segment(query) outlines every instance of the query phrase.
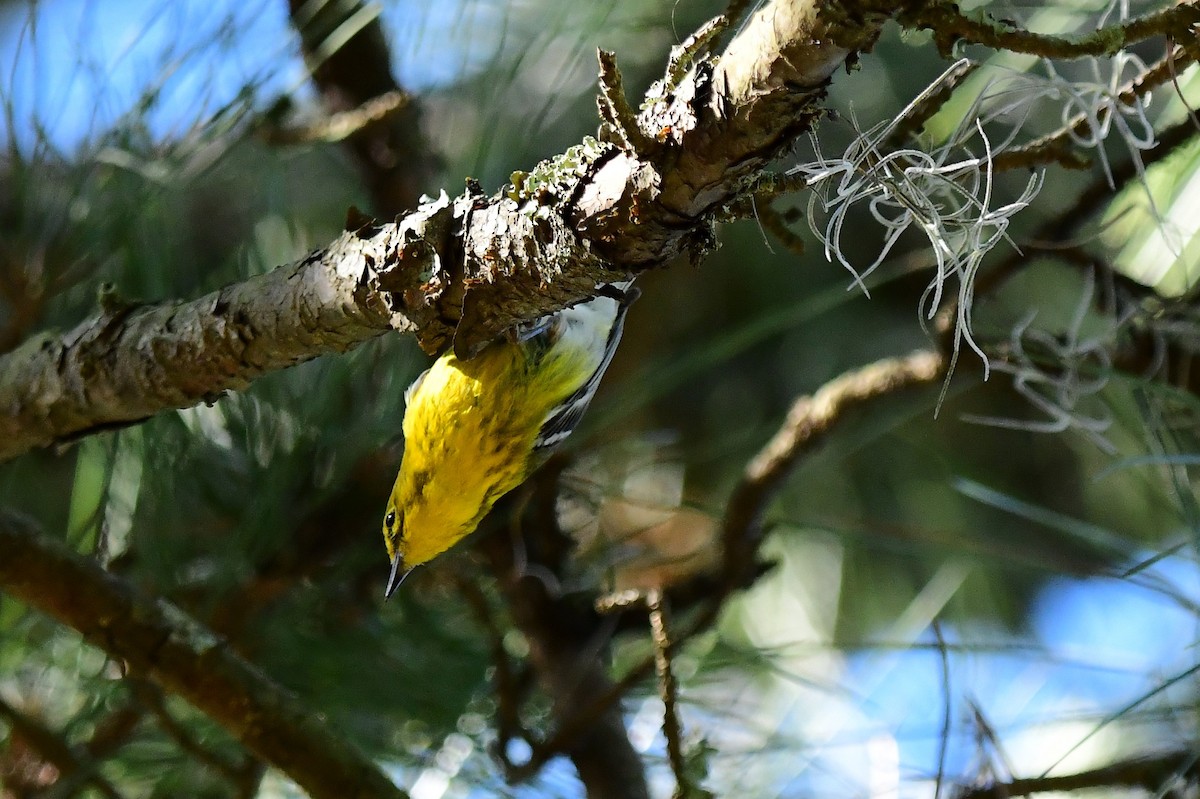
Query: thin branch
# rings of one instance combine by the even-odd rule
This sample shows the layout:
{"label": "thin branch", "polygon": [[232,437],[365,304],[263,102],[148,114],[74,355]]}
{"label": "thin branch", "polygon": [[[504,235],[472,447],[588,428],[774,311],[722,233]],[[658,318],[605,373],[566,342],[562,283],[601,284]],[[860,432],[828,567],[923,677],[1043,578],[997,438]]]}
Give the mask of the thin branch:
{"label": "thin branch", "polygon": [[805,238],[794,231],[791,226],[792,219],[790,213],[778,211],[765,200],[761,203],[755,202],[753,213],[755,218],[765,231],[770,233],[789,251],[798,257],[804,255],[805,245]]}
{"label": "thin branch", "polygon": [[[534,537],[553,537],[553,531],[538,529],[522,537],[525,561],[518,564],[510,538],[496,534],[481,539],[481,549],[486,554],[515,624],[529,643],[529,660],[560,727],[572,720],[591,697],[610,694],[611,684],[602,654],[612,632],[589,609],[570,598],[554,594],[540,578],[530,573],[532,564],[550,574],[555,573],[556,552],[555,542],[544,545]],[[569,756],[590,799],[646,799],[649,795],[642,760],[629,741],[618,701],[598,710],[570,739],[557,739],[563,747],[552,750],[535,745],[529,761],[509,771],[510,780],[524,780],[535,775],[548,760],[560,753]],[[538,498],[550,500],[557,490],[556,480],[536,480],[533,488],[541,488],[547,496]]]}
{"label": "thin branch", "polygon": [[625,94],[622,76],[613,53],[599,48],[597,54],[599,66],[599,85],[598,108],[602,121],[607,124],[612,133],[623,148],[636,154],[649,153],[654,149],[654,143],[640,127],[638,119]]}
{"label": "thin branch", "polygon": [[198,741],[188,729],[174,718],[167,708],[161,691],[154,685],[144,680],[140,680],[135,677],[131,679],[135,696],[146,705],[162,730],[178,747],[181,751],[208,767],[234,785],[240,785],[246,772],[251,771],[256,760],[250,759],[235,764],[230,762]]}
{"label": "thin branch", "polygon": [[728,25],[734,25],[740,22],[742,18],[750,8],[754,4],[755,0],[730,0],[723,14],[728,21]]}
{"label": "thin branch", "polygon": [[710,44],[728,28],[730,17],[723,14],[709,20],[689,36],[671,49],[665,76],[666,85],[670,91],[678,86],[687,72]]}
{"label": "thin branch", "polygon": [[261,134],[268,143],[279,145],[292,145],[319,142],[339,142],[359,133],[369,125],[384,121],[410,103],[411,98],[401,91],[396,90],[371,99],[354,109],[335,113],[307,124],[294,126],[269,126],[262,128]]}
{"label": "thin branch", "polygon": [[528,743],[534,751],[541,745],[521,723],[520,709],[526,690],[514,672],[504,643],[503,632],[493,615],[486,596],[475,580],[457,573],[452,576],[453,582],[487,635],[491,652],[491,660],[494,671],[493,683],[496,706],[496,740],[492,754],[502,765],[510,779],[516,780],[516,767],[509,758],[508,744],[518,738]]}
{"label": "thin branch", "polygon": [[[31,271],[38,272],[42,271],[41,265],[32,268],[14,253],[2,259],[0,270],[0,298],[8,307],[8,318],[0,329],[0,353],[6,352],[18,344],[41,318],[48,300],[47,286],[39,279],[31,279]],[[45,260],[46,252],[40,249],[25,254],[25,259]]]}
{"label": "thin branch", "polygon": [[963,789],[955,795],[955,799],[1002,799],[1048,792],[1070,792],[1101,788],[1138,787],[1155,794],[1174,780],[1181,779],[1194,783],[1200,779],[1200,758],[1193,747],[1160,755],[1124,760],[1099,768],[1064,776],[1047,776],[998,782],[983,786]]}
{"label": "thin branch", "polygon": [[951,677],[950,672],[949,656],[939,621],[935,618],[930,625],[935,636],[941,669],[941,688],[943,699],[942,727],[939,735],[938,762],[935,786],[934,799],[941,799],[945,773],[946,761],[951,730],[952,716],[952,699],[950,681]]}
{"label": "thin branch", "polygon": [[940,52],[948,56],[960,42],[979,44],[999,50],[1030,54],[1053,59],[1069,59],[1090,56],[1110,56],[1127,47],[1155,36],[1167,36],[1182,40],[1194,35],[1191,28],[1200,23],[1200,6],[1193,2],[1185,2],[1138,18],[1083,34],[1041,34],[1019,28],[1014,23],[996,18],[982,11],[970,17],[961,11],[957,3],[937,2],[920,5],[915,11],[901,17],[904,24],[931,30]]}
{"label": "thin branch", "polygon": [[[1061,212],[1046,219],[1028,239],[1021,242],[1021,249],[1013,248],[1007,257],[982,273],[975,286],[975,297],[980,298],[987,297],[1032,262],[1024,249],[1057,249],[1060,253],[1064,252],[1059,243],[1070,238],[1113,199],[1113,191],[1106,176],[1098,174],[1073,202],[1064,204]],[[1157,144],[1140,155],[1143,168],[1162,161],[1192,139],[1195,133],[1189,120],[1184,120],[1159,134]],[[953,302],[939,312],[935,328],[945,341],[944,348],[949,346],[948,337],[952,334],[956,308]],[[1137,176],[1137,164],[1132,158],[1112,167],[1113,182],[1119,186]],[[1096,264],[1090,257],[1079,263],[1090,268]],[[1131,289],[1137,286],[1131,281],[1124,281]]]}
{"label": "thin branch", "polygon": [[[1082,168],[1088,163],[1075,147],[1075,137],[1087,133],[1094,119],[1081,112],[1074,116],[1058,129],[1019,146],[1000,153],[993,159],[993,167],[999,171],[1058,163],[1069,168]],[[1172,80],[1175,72],[1200,59],[1200,45],[1193,42],[1185,46],[1174,47],[1160,60],[1126,83],[1115,96],[1120,103],[1129,103],[1145,96],[1154,89]]]}
{"label": "thin branch", "polygon": [[144,716],[143,710],[134,703],[117,707],[97,723],[91,736],[83,746],[93,758],[100,759],[114,752],[126,743]]}
{"label": "thin branch", "polygon": [[677,708],[678,689],[672,666],[672,640],[670,635],[666,601],[661,591],[654,589],[646,593],[645,603],[649,613],[649,620],[660,693],[664,708],[663,728],[669,763],[676,780],[676,789],[674,795],[677,799],[694,794],[694,788],[688,775],[683,745],[683,731]]}
{"label": "thin branch", "polygon": [[910,138],[920,132],[926,123],[939,112],[961,84],[978,70],[980,63],[963,58],[941,76],[935,85],[915,103],[907,108],[903,116],[898,120],[879,149],[886,152],[905,146]]}
{"label": "thin branch", "polygon": [[226,643],[167,602],[147,599],[122,580],[69,549],[63,542],[36,533],[30,523],[6,513],[0,513],[0,586],[7,593],[76,629],[88,642],[127,662],[131,670],[149,677],[165,689],[183,697],[223,726],[249,749],[279,768],[316,799],[355,797],[359,799],[399,799],[404,796],[369,758],[341,735],[334,732],[318,716],[247,661],[232,653]]}
{"label": "thin branch", "polygon": [[[797,400],[780,430],[747,466],[727,506],[724,525],[724,557],[722,578],[715,585],[706,585],[705,603],[671,639],[668,649],[673,652],[696,635],[710,628],[719,616],[726,600],[740,587],[751,583],[762,571],[755,566],[758,546],[762,539],[762,514],[792,468],[808,453],[820,445],[828,433],[853,409],[910,388],[937,384],[944,374],[945,360],[935,352],[917,351],[906,357],[881,360],[836,378],[812,395]],[[632,667],[606,690],[593,692],[587,700],[576,705],[572,714],[559,722],[559,726],[532,758],[527,767],[535,771],[557,752],[567,751],[574,741],[634,688],[656,672],[657,654]],[[635,596],[622,594],[607,597],[611,610],[636,603]]]}
{"label": "thin branch", "polygon": [[724,529],[724,567],[726,583],[732,587],[739,584],[752,574],[757,547],[762,535],[762,520],[769,503],[783,483],[786,476],[804,455],[820,444],[847,411],[881,397],[909,388],[937,383],[945,374],[945,360],[940,354],[922,350],[900,358],[885,359],[845,374],[821,387],[815,394],[798,399],[790,410],[783,426],[746,467],[742,479],[734,490],[726,509]]}

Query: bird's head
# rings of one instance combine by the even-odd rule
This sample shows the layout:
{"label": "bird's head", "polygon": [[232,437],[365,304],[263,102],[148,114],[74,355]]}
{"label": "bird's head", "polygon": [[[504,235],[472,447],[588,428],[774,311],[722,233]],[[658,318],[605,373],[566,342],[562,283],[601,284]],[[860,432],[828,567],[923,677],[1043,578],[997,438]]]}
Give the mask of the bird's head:
{"label": "bird's head", "polygon": [[388,504],[383,521],[384,542],[392,566],[385,593],[388,598],[413,569],[437,557],[475,529],[483,515],[489,510],[494,500],[474,496],[460,486],[450,486],[444,490],[433,481],[418,480],[421,490],[413,490],[412,475],[403,469]]}
{"label": "bird's head", "polygon": [[406,555],[407,546],[404,531],[404,518],[393,497],[389,502],[383,522],[383,530],[385,545],[391,565],[391,570],[385,590],[385,598],[389,598],[417,564],[410,562]]}

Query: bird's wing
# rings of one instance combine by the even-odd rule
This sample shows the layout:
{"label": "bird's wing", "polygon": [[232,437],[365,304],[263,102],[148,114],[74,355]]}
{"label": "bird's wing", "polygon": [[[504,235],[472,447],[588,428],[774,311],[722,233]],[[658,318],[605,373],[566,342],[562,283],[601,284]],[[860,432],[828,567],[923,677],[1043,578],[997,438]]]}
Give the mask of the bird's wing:
{"label": "bird's wing", "polygon": [[632,289],[625,292],[619,301],[615,318],[605,343],[602,355],[596,368],[584,383],[548,414],[535,441],[534,452],[544,456],[569,436],[583,417],[616,350],[622,334],[624,321],[629,305],[638,294]]}

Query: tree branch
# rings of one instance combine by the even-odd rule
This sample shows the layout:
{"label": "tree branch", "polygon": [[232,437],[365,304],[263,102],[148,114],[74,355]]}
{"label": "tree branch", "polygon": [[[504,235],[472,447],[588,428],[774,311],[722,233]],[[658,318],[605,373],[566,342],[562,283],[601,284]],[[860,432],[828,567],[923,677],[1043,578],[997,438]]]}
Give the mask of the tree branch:
{"label": "tree branch", "polygon": [[[561,559],[566,553],[552,520],[539,518],[530,535],[522,535],[525,562],[517,563],[512,540],[497,533],[480,540],[515,625],[529,642],[529,661],[544,692],[551,702],[553,716],[560,728],[572,719],[592,697],[607,695],[613,686],[602,657],[610,636],[591,609],[572,598],[559,595],[535,573],[561,574]],[[550,750],[536,745],[529,761],[510,770],[510,780],[531,777],[556,753],[569,756],[590,799],[649,799],[643,761],[628,739],[619,700],[599,709],[561,748]],[[543,493],[534,507],[553,507],[553,496],[558,491],[556,478],[534,481],[534,486]],[[520,527],[520,512],[514,515]],[[554,470],[554,462],[544,468]]]}
{"label": "tree branch", "polygon": [[160,410],[186,406],[247,385],[258,376],[326,353],[344,351],[388,329],[417,332],[422,347],[434,353],[452,342],[457,353],[468,357],[506,329],[593,296],[597,285],[666,264],[683,252],[698,260],[713,246],[715,215],[744,191],[749,178],[787,148],[818,116],[826,82],[850,56],[871,46],[894,4],[868,3],[852,17],[838,5],[810,0],[776,0],[755,13],[719,59],[699,58],[677,87],[658,83],[638,122],[660,145],[644,156],[588,139],[489,199],[472,186],[452,202],[443,195],[394,224],[362,226],[302,261],[189,302],[108,309],[65,335],[40,336],[0,359],[0,460],[114,425],[136,422]]}
{"label": "tree branch", "polygon": [[130,668],[183,697],[219,723],[252,751],[286,773],[316,799],[399,799],[405,795],[360,750],[327,727],[314,713],[251,664],[231,652],[226,643],[164,600],[154,601],[138,595],[128,584],[68,548],[64,543],[36,533],[28,523],[0,511],[0,587],[13,596],[79,631],[85,640],[129,664]]}
{"label": "tree branch", "polygon": [[1193,36],[1192,27],[1200,23],[1200,6],[1194,2],[1185,2],[1115,25],[1082,34],[1041,34],[1019,28],[1010,22],[997,19],[983,11],[971,17],[961,12],[956,2],[929,3],[903,19],[906,23],[931,30],[940,51],[947,56],[960,40],[1018,53],[1026,53],[1054,59],[1068,59],[1089,56],[1110,56],[1127,47],[1155,36],[1164,35],[1183,40]]}
{"label": "tree branch", "polygon": [[224,391],[244,388],[257,376],[327,353],[344,351],[403,322],[393,322],[370,290],[368,264],[383,257],[382,248],[390,243],[381,236],[369,240],[347,233],[327,249],[297,263],[219,290],[191,302],[126,306],[108,299],[101,313],[64,334],[41,334],[0,358],[0,460],[112,426],[141,420],[161,410],[215,400]]}
{"label": "tree branch", "polygon": [[[757,576],[756,557],[762,538],[762,516],[786,477],[803,456],[822,444],[827,434],[852,411],[875,400],[911,388],[935,383],[945,375],[945,359],[933,351],[917,351],[905,357],[884,359],[846,373],[822,386],[815,394],[797,399],[779,431],[746,466],[726,508],[724,523],[724,558],[721,578],[698,577],[695,581],[703,588],[704,604],[668,642],[667,656],[716,621],[728,597]],[[619,680],[596,685],[577,702],[568,716],[558,718],[558,728],[534,755],[526,768],[532,772],[557,752],[566,751],[605,714],[610,712],[631,689],[655,673],[661,654],[657,653],[631,668]],[[630,605],[637,605],[637,596],[632,596]]]}
{"label": "tree branch", "polygon": [[[993,159],[993,168],[1000,171],[1017,168],[1027,168],[1054,163],[1059,163],[1070,168],[1078,168],[1088,165],[1088,160],[1078,152],[1077,138],[1088,133],[1095,121],[1086,114],[1080,113],[1068,120],[1058,129],[1019,146],[1000,153]],[[1149,94],[1152,90],[1173,79],[1177,73],[1200,58],[1200,46],[1193,38],[1184,45],[1167,48],[1168,52],[1157,62],[1122,86],[1116,97],[1122,103],[1130,103]]]}
{"label": "tree branch", "polygon": [[392,73],[390,51],[376,4],[363,2],[343,3],[314,3],[307,0],[288,0],[291,22],[300,34],[301,46],[326,110],[333,116],[325,127],[343,127],[356,114],[358,122],[385,103],[389,111],[354,127],[345,138],[348,150],[357,164],[373,200],[374,212],[387,219],[416,207],[422,192],[429,189],[442,164],[422,135],[420,105],[410,101]]}
{"label": "tree branch", "polygon": [[1160,755],[1119,761],[1104,767],[1069,775],[1036,777],[963,789],[955,794],[955,799],[1007,799],[1018,796],[1028,796],[1036,793],[1080,791],[1099,788],[1140,787],[1153,794],[1160,792],[1163,787],[1176,778],[1183,778],[1193,783],[1200,778],[1200,759],[1194,749],[1184,749]]}
{"label": "tree branch", "polygon": [[945,375],[946,362],[942,356],[932,351],[917,351],[905,357],[884,359],[847,373],[824,385],[813,395],[799,398],[792,406],[782,427],[747,466],[727,505],[724,526],[725,572],[727,585],[737,585],[752,573],[757,546],[762,534],[762,518],[770,501],[800,458],[822,442],[827,434],[848,411],[872,400],[911,387],[935,383]]}
{"label": "tree branch", "polygon": [[695,796],[698,792],[688,773],[683,741],[683,729],[678,710],[678,685],[673,671],[672,656],[673,645],[669,625],[669,617],[666,601],[660,589],[653,589],[645,595],[645,603],[648,611],[660,696],[663,702],[663,732],[666,742],[668,761],[676,781],[675,798]]}

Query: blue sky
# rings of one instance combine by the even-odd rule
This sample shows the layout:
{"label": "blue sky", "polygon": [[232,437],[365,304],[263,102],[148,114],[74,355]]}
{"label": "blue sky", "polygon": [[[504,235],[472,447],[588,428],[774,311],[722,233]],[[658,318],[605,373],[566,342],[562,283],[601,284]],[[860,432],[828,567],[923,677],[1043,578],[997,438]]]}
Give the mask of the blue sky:
{"label": "blue sky", "polygon": [[[302,100],[312,96],[283,0],[161,2],[157,0],[123,0],[119,5],[90,0],[45,0],[32,4],[0,5],[0,101],[11,107],[16,137],[25,145],[33,139],[34,123],[57,149],[68,151],[131,112],[151,88],[155,93],[151,112],[144,116],[155,139],[177,135],[237,98],[247,83],[256,83],[260,100],[268,102],[285,93]],[[452,4],[388,3],[371,5],[360,22],[380,14],[392,41],[396,72],[407,87],[418,91],[446,83],[487,56],[491,41],[476,50],[454,46],[456,38],[447,31],[499,34],[491,3]],[[11,133],[5,128],[0,135],[6,141]]]}
{"label": "blue sky", "polygon": [[[259,97],[268,100],[286,92],[311,97],[282,1],[165,3],[160,0],[122,0],[120,5],[92,0],[43,0],[28,17],[19,4],[0,7],[0,99],[11,111],[12,128],[0,129],[0,140],[14,136],[25,147],[40,135],[66,153],[129,114],[146,94],[147,82],[165,74],[146,118],[154,141],[180,135],[234,99],[249,81],[259,84]],[[1040,650],[964,651],[949,656],[951,714],[957,735],[947,757],[951,774],[967,770],[977,754],[967,717],[969,698],[1004,735],[1014,735],[1069,713],[1086,721],[1068,731],[1058,730],[1044,752],[1047,764],[1066,754],[1106,714],[1143,696],[1164,680],[1195,663],[1196,615],[1185,604],[1130,580],[1056,579],[1041,592],[1030,621],[1031,639],[1022,642],[997,634],[994,643],[1036,645]],[[901,763],[916,772],[931,773],[939,755],[938,738],[946,700],[940,656],[929,648],[909,651],[865,651],[847,656],[846,687],[858,694],[869,693],[863,722],[895,733]],[[405,84],[417,90],[446,83],[472,65],[463,48],[438,46],[441,33],[455,26],[463,5],[435,4],[437,11],[406,3],[383,11]],[[1173,586],[1182,597],[1200,603],[1200,574],[1192,561],[1176,556],[1157,563],[1140,578]],[[491,26],[489,5],[479,4],[470,29],[477,32]],[[949,641],[979,642],[979,632],[944,631]],[[927,629],[916,640],[929,645],[932,639]]]}

